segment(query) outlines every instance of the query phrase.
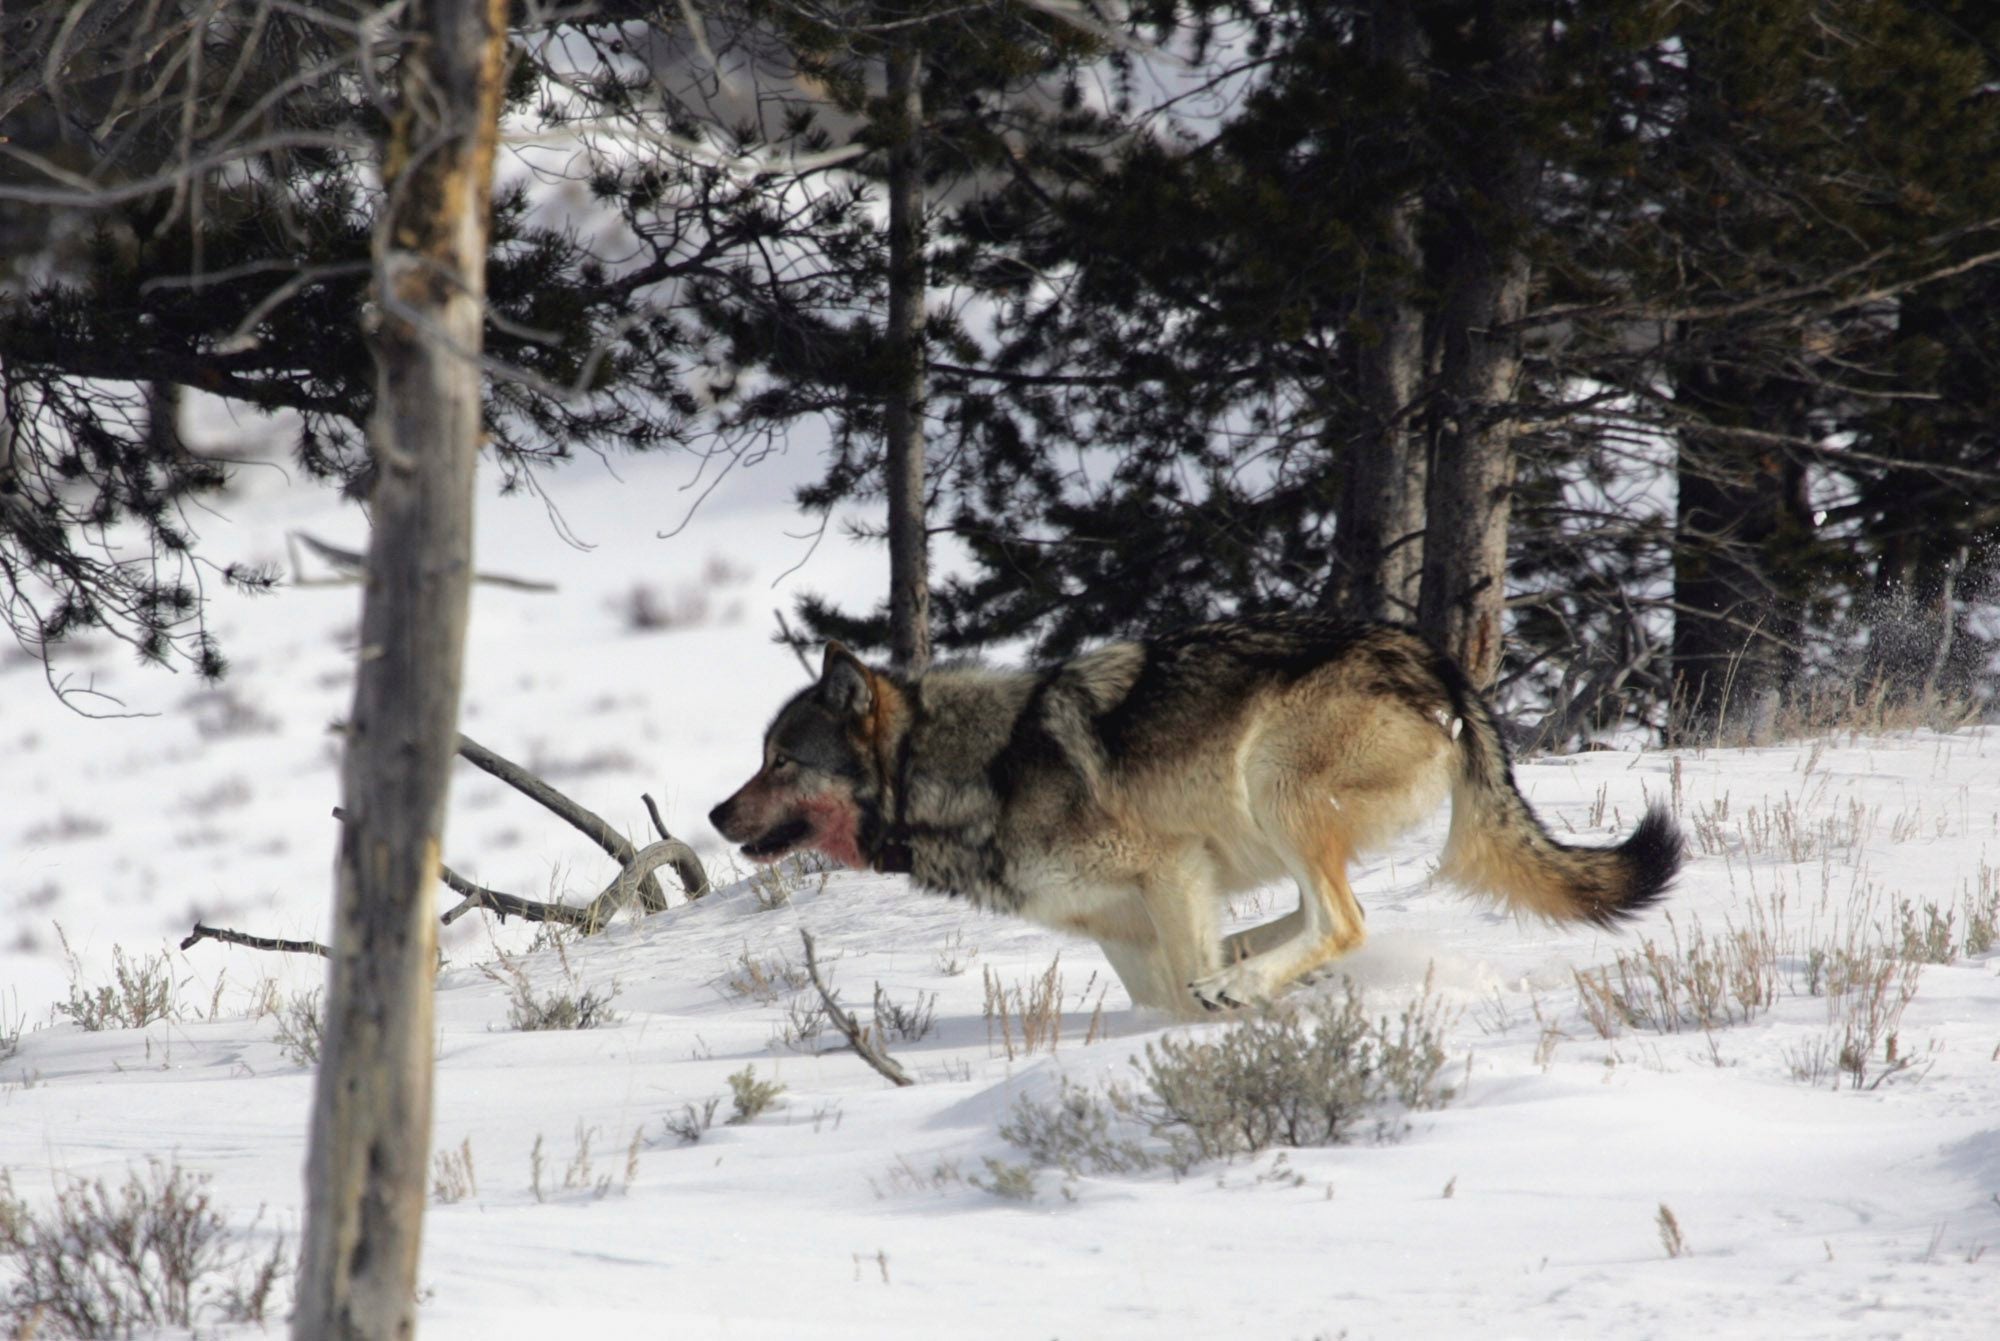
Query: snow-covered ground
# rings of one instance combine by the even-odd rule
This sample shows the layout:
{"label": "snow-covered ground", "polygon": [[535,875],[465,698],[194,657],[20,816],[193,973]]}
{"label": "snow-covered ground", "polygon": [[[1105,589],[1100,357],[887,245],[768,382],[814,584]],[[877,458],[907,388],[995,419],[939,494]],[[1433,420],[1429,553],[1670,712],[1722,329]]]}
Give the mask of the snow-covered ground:
{"label": "snow-covered ground", "polygon": [[[1361,873],[1372,939],[1343,965],[1375,1014],[1395,1015],[1431,976],[1451,1013],[1449,1078],[1462,1092],[1395,1142],[1284,1151],[1173,1174],[1036,1175],[1032,1201],[997,1196],[986,1161],[1026,1159],[998,1133],[1018,1099],[1135,1076],[1128,1060],[1165,1034],[1214,1037],[1227,1023],[1175,1027],[1131,1008],[1093,946],[910,892],[901,879],[843,873],[807,881],[775,908],[745,884],[556,952],[524,953],[533,929],[467,917],[449,929],[439,991],[437,1150],[471,1150],[471,1186],[427,1215],[421,1318],[427,1336],[767,1337],[1992,1336],[2000,1306],[2000,978],[1992,952],[1923,965],[1893,1047],[1913,1065],[1857,1090],[1830,1063],[1856,995],[1811,994],[1805,955],[1867,920],[1894,925],[1902,900],[1954,912],[1957,938],[2000,864],[2000,734],[1971,730],[1684,753],[1597,753],[1524,762],[1520,784],[1556,830],[1609,841],[1653,798],[1670,801],[1700,841],[1668,908],[1624,936],[1520,924],[1424,882],[1442,818]],[[108,647],[72,665],[149,717],[89,722],[54,704],[30,663],[0,666],[0,1040],[23,1028],[0,1068],[0,1166],[38,1207],[63,1175],[113,1178],[152,1154],[212,1176],[215,1200],[253,1235],[296,1234],[310,1079],[254,1005],[317,985],[318,961],[177,941],[196,918],[280,937],[325,935],[338,769],[326,725],[346,711],[356,589],[311,586],[219,605],[217,625],[237,670],[218,690],[133,667]],[[769,486],[719,492],[674,540],[655,538],[686,510],[682,465],[579,467],[549,481],[551,501],[588,551],[567,544],[536,498],[482,499],[480,566],[561,585],[555,596],[482,586],[476,599],[464,728],[644,839],[646,792],[728,880],[729,862],[702,815],[753,768],[762,723],[803,672],[768,636],[799,585],[865,598],[884,561],[833,534],[813,552]],[[1587,1019],[1574,976],[1640,947],[1761,927],[1779,944],[1777,1002],[1745,1024],[1603,1038]],[[445,859],[472,879],[524,895],[588,897],[612,872],[596,849],[499,783],[465,767],[454,785]],[[826,1034],[816,1055],[784,1042],[797,990],[737,990],[801,965],[800,931],[813,932],[846,1000],[865,1012],[875,984],[906,1006],[935,994],[935,1032],[891,1047],[920,1083],[895,1090]],[[285,562],[288,529],[356,545],[361,517],[272,470],[253,470],[203,527],[216,555]],[[169,955],[180,1014],[140,1030],[87,1032],[53,1013],[70,980],[58,923],[86,986],[108,981],[114,952]],[[987,981],[1027,986],[1057,960],[1066,1017],[1057,1048],[1009,1057],[986,1015]],[[615,992],[613,1025],[572,1033],[512,1030],[503,949],[540,992]],[[727,1126],[729,1077],[747,1067],[785,1092],[752,1122]],[[668,1129],[720,1095],[715,1126],[691,1145]],[[1678,1257],[1662,1241],[1663,1205],[1684,1238]],[[636,628],[635,601],[677,626]],[[1890,1068],[1879,1036],[1866,1080]]]}

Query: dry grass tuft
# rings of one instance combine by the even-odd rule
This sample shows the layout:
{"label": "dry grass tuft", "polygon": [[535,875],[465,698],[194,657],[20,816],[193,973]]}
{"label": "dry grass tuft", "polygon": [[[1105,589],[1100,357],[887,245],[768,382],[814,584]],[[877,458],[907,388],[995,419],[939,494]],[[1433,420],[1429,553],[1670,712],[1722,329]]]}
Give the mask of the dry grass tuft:
{"label": "dry grass tuft", "polygon": [[983,1006],[990,1049],[997,1040],[1009,1060],[1041,1050],[1055,1051],[1061,1038],[1063,985],[1059,970],[1059,953],[1043,973],[1024,985],[1006,986],[990,966],[984,970],[985,1002]]}

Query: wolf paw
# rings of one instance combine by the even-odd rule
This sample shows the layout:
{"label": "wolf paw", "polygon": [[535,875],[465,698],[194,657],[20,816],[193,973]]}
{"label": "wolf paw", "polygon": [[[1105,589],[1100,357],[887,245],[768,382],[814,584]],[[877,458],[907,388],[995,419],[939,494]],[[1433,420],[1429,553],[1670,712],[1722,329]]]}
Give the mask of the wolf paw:
{"label": "wolf paw", "polygon": [[1268,995],[1260,976],[1245,969],[1244,964],[1236,964],[1219,972],[1205,976],[1189,984],[1189,988],[1199,1002],[1209,1011],[1244,1008],[1264,1000]]}

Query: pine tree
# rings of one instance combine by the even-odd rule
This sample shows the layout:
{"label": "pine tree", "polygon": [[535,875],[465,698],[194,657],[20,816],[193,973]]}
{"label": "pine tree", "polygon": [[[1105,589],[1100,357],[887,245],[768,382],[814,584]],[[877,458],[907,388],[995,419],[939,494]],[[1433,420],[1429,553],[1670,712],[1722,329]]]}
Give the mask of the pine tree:
{"label": "pine tree", "polygon": [[[1057,18],[1035,6],[1010,3],[979,8],[886,0],[747,0],[723,9],[745,64],[761,72],[767,96],[743,134],[760,152],[820,154],[829,168],[794,184],[792,213],[773,217],[771,233],[730,258],[726,282],[697,285],[702,318],[722,344],[730,374],[717,382],[728,445],[741,456],[758,453],[804,419],[824,423],[833,441],[822,480],[799,498],[806,510],[824,513],[853,498],[887,502],[891,598],[876,612],[856,615],[808,598],[801,612],[814,633],[889,648],[895,661],[915,668],[929,658],[929,501],[939,488],[933,471],[961,456],[966,425],[982,412],[947,372],[955,363],[984,361],[978,334],[959,318],[968,272],[986,263],[962,236],[941,246],[935,227],[945,196],[972,210],[994,182],[1026,171],[1045,120],[1070,114],[1041,102],[1077,95],[1062,73],[1100,43],[1080,14]],[[634,201],[635,222],[649,208]]]}
{"label": "pine tree", "polygon": [[[375,399],[365,335],[381,318],[367,297],[371,229],[384,201],[366,162],[386,112],[373,95],[397,74],[399,51],[355,53],[349,16],[251,0],[132,9],[118,0],[91,0],[74,13],[49,0],[0,14],[1,226],[17,250],[0,259],[0,424],[0,605],[18,642],[44,658],[67,638],[94,628],[130,643],[142,657],[220,674],[226,663],[201,619],[206,567],[186,507],[225,484],[231,467],[154,430],[146,409],[155,384],[191,389],[296,423],[291,450],[304,475],[365,497],[372,471],[362,436]],[[701,332],[684,318],[686,283],[767,230],[762,181],[713,156],[683,154],[656,167],[648,186],[660,223],[632,244],[595,226],[605,154],[564,152],[578,176],[565,218],[551,181],[505,185],[495,199],[488,274],[486,438],[507,487],[524,487],[533,469],[579,455],[656,449],[688,441],[698,401],[686,377],[701,353]],[[568,140],[578,124],[611,125],[644,143],[679,140],[624,44],[668,52],[687,27],[682,6],[633,2],[618,5],[622,36],[606,41],[600,13],[518,14],[508,91],[516,123]],[[713,73],[697,52],[664,60],[674,78]],[[25,27],[66,35],[61,50],[18,40]],[[226,568],[222,578],[265,588],[272,574]],[[139,562],[121,547],[121,527],[137,528]]]}
{"label": "pine tree", "polygon": [[[1033,634],[1047,651],[1220,612],[1309,604],[1374,612],[1345,548],[1380,555],[1368,480],[1382,426],[1379,307],[1407,301],[1423,314],[1422,377],[1406,413],[1423,431],[1432,476],[1468,427],[1509,437],[1513,478],[1493,472],[1460,494],[1510,503],[1508,674],[1557,692],[1583,661],[1603,666],[1596,714],[1663,723],[1674,695],[1696,721],[1767,707],[1853,640],[1827,623],[1870,584],[1916,583],[1918,611],[1978,572],[1996,474],[1983,434],[1982,325],[1967,298],[1991,274],[1993,43],[1984,10],[1780,0],[1696,9],[1634,3],[1545,10],[1419,3],[1416,69],[1381,60],[1383,6],[1305,5],[1241,13],[1243,28],[1175,29],[1197,57],[1230,32],[1231,97],[1198,125],[1155,116],[1116,153],[1078,156],[984,211],[985,245],[1042,279],[1039,288],[994,286],[1008,343],[974,379],[987,391],[973,469],[954,477],[951,521],[979,568],[939,594],[947,631],[964,642]],[[1450,370],[1452,340],[1491,335],[1513,370],[1475,390]],[[1928,556],[1908,503],[1971,491]],[[1398,208],[1416,200],[1422,269],[1396,268]],[[1424,539],[1470,540],[1473,526],[1433,500]],[[1493,44],[1530,40],[1534,59],[1495,56]],[[1454,314],[1482,283],[1486,314]],[[1677,492],[1652,485],[1662,467],[1679,475]],[[1942,639],[1967,651],[1962,618]],[[1460,598],[1440,584],[1432,613]]]}
{"label": "pine tree", "polygon": [[[1027,192],[1014,231],[1027,266],[1069,278],[1054,301],[1012,312],[1014,336],[991,379],[1010,401],[994,425],[981,483],[960,493],[956,524],[984,571],[943,595],[956,634],[976,640],[1035,630],[1048,650],[1197,615],[1300,605],[1416,618],[1485,679],[1498,667],[1507,521],[1524,402],[1517,330],[1533,288],[1536,190],[1555,147],[1540,111],[1561,43],[1541,6],[1380,3],[1211,6],[1178,39],[1197,58],[1211,55],[1227,98],[1203,112],[1221,125],[1159,117],[1118,156],[1090,161],[1039,218]],[[1077,468],[1052,468],[1048,459],[1075,452]]]}
{"label": "pine tree", "polygon": [[[1603,310],[1579,315],[1572,344],[1576,367],[1632,397],[1622,411],[1671,435],[1676,447],[1672,692],[1678,720],[1701,733],[1731,726],[1755,730],[1818,669],[1856,670],[1844,657],[1860,577],[1880,536],[1921,528],[1915,515],[1886,516],[1916,497],[1878,484],[1930,473],[1924,434],[1852,436],[1888,418],[1964,422],[1966,383],[1939,398],[1902,333],[1925,327],[1937,285],[1992,264],[2000,202],[1984,145],[1995,132],[1993,45],[1933,6],[1774,0],[1681,13],[1631,64],[1617,104],[1628,152],[1617,185],[1601,187],[1596,204],[1623,228],[1586,227],[1569,250],[1580,292],[1595,288]],[[1995,461],[1959,458],[1954,488],[1993,497]],[[1944,548],[1961,549],[1970,526]]]}

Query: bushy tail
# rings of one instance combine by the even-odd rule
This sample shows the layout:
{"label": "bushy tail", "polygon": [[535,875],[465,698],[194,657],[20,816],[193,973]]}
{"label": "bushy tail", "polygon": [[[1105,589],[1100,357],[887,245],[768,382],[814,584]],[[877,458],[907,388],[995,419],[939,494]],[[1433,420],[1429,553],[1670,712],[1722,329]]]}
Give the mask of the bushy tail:
{"label": "bushy tail", "polygon": [[1628,918],[1661,898],[1684,862],[1684,840],[1679,827],[1661,807],[1650,807],[1633,833],[1619,845],[1599,848],[1566,845],[1553,838],[1533,813],[1515,783],[1506,745],[1485,702],[1457,676],[1454,695],[1463,725],[1457,735],[1460,769],[1453,783],[1453,810],[1441,875],[1465,887],[1502,896],[1511,907],[1557,921],[1586,920],[1606,927]]}

